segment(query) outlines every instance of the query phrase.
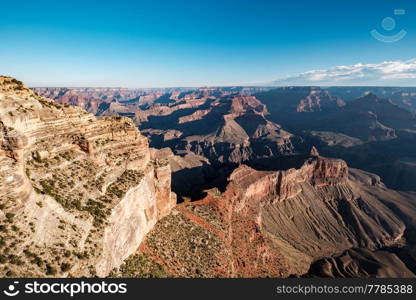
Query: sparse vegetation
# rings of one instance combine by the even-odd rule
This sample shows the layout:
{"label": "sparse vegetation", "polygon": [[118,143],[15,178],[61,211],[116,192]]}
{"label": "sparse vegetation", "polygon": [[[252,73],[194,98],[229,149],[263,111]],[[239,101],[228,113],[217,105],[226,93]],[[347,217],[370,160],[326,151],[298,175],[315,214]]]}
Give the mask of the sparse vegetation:
{"label": "sparse vegetation", "polygon": [[163,167],[169,165],[169,160],[167,159],[155,159],[154,161],[154,165],[157,167]]}
{"label": "sparse vegetation", "polygon": [[124,262],[120,267],[118,273],[115,269],[110,275],[110,277],[136,278],[163,278],[172,277],[172,275],[167,272],[164,267],[154,261],[146,254],[134,254],[127,258]]}
{"label": "sparse vegetation", "polygon": [[213,233],[190,221],[180,213],[169,215],[158,222],[152,231],[146,236],[146,243],[158,257],[160,257],[167,262],[172,262],[172,256],[175,262],[168,265],[176,274],[186,277],[215,277],[218,257],[226,257],[225,248],[221,240],[216,237]]}
{"label": "sparse vegetation", "polygon": [[38,100],[44,107],[51,108],[61,109],[64,106],[54,101],[43,99],[45,98],[39,97]]}

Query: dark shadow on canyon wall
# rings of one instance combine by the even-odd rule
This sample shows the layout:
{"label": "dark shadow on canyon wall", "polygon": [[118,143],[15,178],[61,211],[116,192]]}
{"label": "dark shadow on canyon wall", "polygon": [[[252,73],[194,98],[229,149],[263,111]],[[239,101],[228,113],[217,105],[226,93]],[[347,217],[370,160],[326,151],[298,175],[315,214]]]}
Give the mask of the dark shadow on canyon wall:
{"label": "dark shadow on canyon wall", "polygon": [[220,192],[224,192],[227,185],[229,176],[238,165],[227,164],[214,166],[205,163],[201,166],[190,168],[186,168],[172,173],[172,190],[177,194],[179,203],[184,201],[186,197],[192,201],[200,200],[207,195],[206,190],[217,188]]}

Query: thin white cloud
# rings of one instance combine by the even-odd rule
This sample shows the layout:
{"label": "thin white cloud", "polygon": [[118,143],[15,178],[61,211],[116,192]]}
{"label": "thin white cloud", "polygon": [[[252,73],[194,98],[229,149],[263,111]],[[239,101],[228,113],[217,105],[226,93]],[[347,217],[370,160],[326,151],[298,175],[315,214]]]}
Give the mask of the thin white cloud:
{"label": "thin white cloud", "polygon": [[416,85],[416,58],[405,61],[387,61],[375,64],[364,64],[360,63],[347,66],[338,66],[325,70],[313,70],[279,79],[272,82],[273,85],[342,85],[395,84]]}

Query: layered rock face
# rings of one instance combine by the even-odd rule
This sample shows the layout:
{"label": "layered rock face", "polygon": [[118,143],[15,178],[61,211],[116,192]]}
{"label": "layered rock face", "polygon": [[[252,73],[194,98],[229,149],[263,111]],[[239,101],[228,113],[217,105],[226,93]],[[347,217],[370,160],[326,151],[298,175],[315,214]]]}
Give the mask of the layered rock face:
{"label": "layered rock face", "polygon": [[339,98],[335,96],[333,96],[327,91],[319,89],[312,89],[308,95],[304,98],[300,100],[296,108],[296,112],[310,112],[321,111],[327,109],[336,108],[345,106],[345,102]]}
{"label": "layered rock face", "polygon": [[[141,249],[162,264],[176,276],[229,277],[285,277],[290,275],[317,274],[324,276],[334,276],[343,272],[319,271],[322,264],[309,271],[311,264],[323,258],[336,256],[350,250],[353,254],[363,250],[368,257],[380,258],[374,265],[378,272],[369,273],[365,261],[351,260],[351,266],[355,271],[343,275],[387,276],[393,274],[397,276],[416,275],[405,265],[412,262],[394,253],[384,254],[377,251],[382,248],[411,243],[405,233],[415,227],[414,218],[410,216],[416,212],[416,199],[413,193],[399,193],[385,188],[378,176],[349,168],[343,160],[323,158],[314,150],[309,157],[300,157],[296,167],[277,171],[261,171],[242,165],[229,176],[229,183],[224,193],[214,189],[206,191],[206,197],[199,201],[181,204],[175,211],[175,215],[163,219],[147,237]],[[170,247],[165,241],[169,238],[165,228],[175,228],[170,231],[180,242],[178,247]],[[173,224],[185,224],[194,232],[188,236]],[[389,271],[389,261],[401,261],[400,265]],[[326,262],[326,268],[337,267]],[[350,271],[349,264],[343,268]],[[391,260],[383,262],[383,257]],[[210,239],[210,244],[203,243]],[[208,247],[203,253],[199,251]]]}
{"label": "layered rock face", "polygon": [[105,276],[138,248],[145,235],[160,218],[168,214],[176,202],[176,196],[170,190],[171,171],[169,165],[163,157],[151,155],[146,138],[140,134],[130,119],[123,117],[104,117],[99,119],[79,108],[59,104],[39,96],[24,87],[23,83],[8,77],[0,77],[0,158],[1,162],[0,179],[0,204],[2,261],[6,263],[0,271],[3,276]]}
{"label": "layered rock face", "polygon": [[[361,248],[347,250],[339,256],[320,259],[311,266],[308,276],[330,277],[339,278],[345,277],[352,278],[364,278],[368,277],[387,278],[415,278],[415,266],[414,268],[415,258],[407,256],[401,257],[399,247],[387,247],[387,249],[372,251]],[[393,248],[397,248],[396,252]]]}
{"label": "layered rock face", "polygon": [[53,99],[62,104],[67,104],[80,107],[83,109],[96,115],[106,109],[111,102],[118,99],[131,99],[139,96],[141,92],[126,89],[98,88],[79,88],[75,89],[61,88],[34,88],[33,90],[39,95],[48,98]]}
{"label": "layered rock face", "polygon": [[[359,244],[370,248],[392,242],[404,232],[404,226],[400,219],[385,207],[379,203],[368,200],[354,188],[348,177],[348,168],[343,160],[328,159],[315,156],[307,159],[300,168],[277,172],[263,171],[256,171],[247,167],[239,167],[230,177],[231,183],[227,188],[226,194],[231,196],[231,206],[229,210],[231,214],[230,225],[237,238],[244,238],[246,229],[242,229],[247,219],[252,220],[263,237],[270,237],[273,245],[275,256],[282,256],[281,262],[286,261],[287,273],[296,274],[307,272],[310,263],[317,257],[333,254]],[[382,224],[389,224],[383,228]],[[257,231],[253,230],[252,235]]]}
{"label": "layered rock face", "polygon": [[185,138],[177,145],[176,149],[181,150],[185,150],[206,157],[215,164],[222,164],[227,163],[238,164],[248,161],[266,157],[285,155],[293,153],[294,149],[291,140],[292,135],[283,129],[278,125],[268,121],[263,117],[254,113],[249,113],[234,119],[233,116],[225,115],[220,121],[216,130],[204,136],[193,135]]}
{"label": "layered rock face", "polygon": [[140,108],[139,106],[151,104],[159,100],[163,102],[165,100],[167,93],[177,94],[186,89],[179,88],[173,89],[156,89],[148,88],[138,89],[116,88],[53,88],[48,87],[44,88],[32,88],[36,93],[41,96],[52,99],[59,103],[72,105],[80,107],[87,111],[96,115],[102,115],[130,113],[134,115],[134,111]]}
{"label": "layered rock face", "polygon": [[[222,164],[227,163],[238,164],[242,162],[258,158],[289,154],[293,152],[293,146],[291,141],[292,135],[283,129],[279,125],[269,121],[266,117],[268,113],[266,107],[253,96],[226,95],[216,98],[212,97],[188,100],[162,107],[158,106],[143,111],[149,117],[139,117],[143,122],[138,125],[145,129],[145,133],[156,147],[171,147],[176,153],[184,151],[205,157],[215,164]],[[149,114],[154,114],[151,118]]]}

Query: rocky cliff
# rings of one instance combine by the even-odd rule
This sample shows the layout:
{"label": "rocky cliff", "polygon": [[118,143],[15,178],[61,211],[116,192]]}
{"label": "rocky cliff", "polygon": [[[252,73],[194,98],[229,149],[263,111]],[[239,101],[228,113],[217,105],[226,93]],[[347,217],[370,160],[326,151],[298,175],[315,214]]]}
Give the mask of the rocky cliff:
{"label": "rocky cliff", "polygon": [[175,195],[170,192],[170,165],[162,158],[151,155],[146,138],[140,134],[130,119],[122,117],[104,117],[99,119],[79,108],[60,104],[37,95],[17,80],[7,77],[0,77],[0,218],[1,276],[105,276],[138,248],[145,235],[160,218],[168,214],[176,202]]}

